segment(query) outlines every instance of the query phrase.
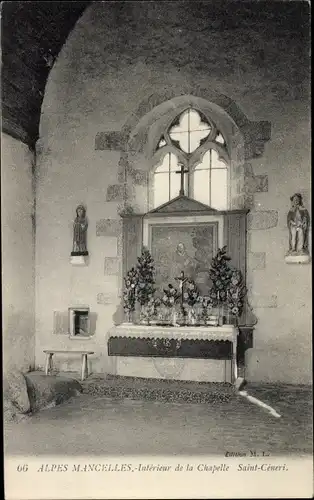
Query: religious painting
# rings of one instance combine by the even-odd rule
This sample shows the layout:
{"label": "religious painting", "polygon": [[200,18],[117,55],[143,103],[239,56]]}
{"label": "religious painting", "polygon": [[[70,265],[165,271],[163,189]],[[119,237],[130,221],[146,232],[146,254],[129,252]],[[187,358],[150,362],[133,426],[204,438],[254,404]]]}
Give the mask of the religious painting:
{"label": "religious painting", "polygon": [[201,293],[205,294],[208,293],[211,283],[209,276],[209,271],[212,259],[218,248],[218,222],[205,223],[182,223],[154,224],[151,228],[151,253],[155,262],[156,274],[156,287],[159,291],[169,283],[176,283],[175,279],[184,271],[185,276],[193,279],[196,283]]}

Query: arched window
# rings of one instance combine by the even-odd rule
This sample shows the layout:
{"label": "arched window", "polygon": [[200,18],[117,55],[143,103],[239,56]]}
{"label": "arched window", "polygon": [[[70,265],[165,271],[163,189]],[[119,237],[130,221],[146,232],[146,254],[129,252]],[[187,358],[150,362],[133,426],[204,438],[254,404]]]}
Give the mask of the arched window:
{"label": "arched window", "polygon": [[227,208],[228,200],[227,194],[228,192],[228,172],[226,163],[220,159],[217,151],[213,149],[208,149],[199,163],[195,166],[193,174],[193,198],[214,208],[222,210]]}
{"label": "arched window", "polygon": [[[176,155],[172,153],[166,153],[162,158],[162,162],[155,168],[154,177],[154,205],[156,207],[174,198],[178,195],[180,188],[180,183],[181,177],[179,173],[180,168],[178,159]],[[184,187],[187,191],[187,174],[184,175]]]}
{"label": "arched window", "polygon": [[185,194],[214,208],[222,210],[228,208],[228,192],[229,158],[225,139],[214,123],[207,118],[202,112],[193,108],[188,108],[176,117],[158,140],[154,159],[155,165],[153,179],[153,204],[155,208],[179,195],[181,182],[181,169],[184,173],[184,190]]}

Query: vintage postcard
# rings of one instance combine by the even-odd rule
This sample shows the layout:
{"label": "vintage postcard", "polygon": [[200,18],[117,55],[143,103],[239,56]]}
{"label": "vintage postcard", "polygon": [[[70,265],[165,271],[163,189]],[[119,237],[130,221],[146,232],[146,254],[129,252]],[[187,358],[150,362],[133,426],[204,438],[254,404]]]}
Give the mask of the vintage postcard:
{"label": "vintage postcard", "polygon": [[7,500],[50,500],[199,498],[308,498],[313,496],[312,353],[312,241],[310,137],[310,5],[308,1],[238,0],[129,1],[5,1],[1,3],[1,60],[2,288],[3,299],[5,494]]}

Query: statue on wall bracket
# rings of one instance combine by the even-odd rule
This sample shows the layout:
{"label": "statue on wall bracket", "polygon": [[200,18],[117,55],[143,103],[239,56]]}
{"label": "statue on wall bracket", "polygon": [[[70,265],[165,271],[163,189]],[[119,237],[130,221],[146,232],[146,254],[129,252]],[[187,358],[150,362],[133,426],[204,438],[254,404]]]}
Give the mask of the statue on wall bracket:
{"label": "statue on wall bracket", "polygon": [[308,263],[310,260],[308,245],[309,241],[309,236],[310,218],[308,210],[303,205],[303,199],[301,193],[295,193],[290,197],[291,207],[287,216],[287,224],[289,232],[289,249],[284,260],[288,263]]}
{"label": "statue on wall bracket", "polygon": [[87,233],[88,223],[86,215],[86,208],[82,205],[78,205],[76,209],[76,216],[73,225],[73,245],[71,255],[71,265],[86,265],[86,260],[84,259],[88,256],[87,245]]}

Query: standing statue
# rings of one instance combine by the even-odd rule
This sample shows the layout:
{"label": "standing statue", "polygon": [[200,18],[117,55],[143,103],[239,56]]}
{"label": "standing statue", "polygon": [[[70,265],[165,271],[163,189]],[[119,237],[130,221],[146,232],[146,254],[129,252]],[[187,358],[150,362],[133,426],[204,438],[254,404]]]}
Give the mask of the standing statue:
{"label": "standing statue", "polygon": [[287,218],[287,223],[289,231],[289,248],[288,255],[309,255],[308,244],[308,237],[310,222],[310,218],[308,210],[304,208],[303,204],[302,195],[296,192],[290,199],[291,203],[291,208],[288,213]]}
{"label": "standing statue", "polygon": [[87,230],[88,224],[86,216],[86,210],[83,205],[79,205],[76,209],[76,217],[74,221],[73,228],[73,250],[71,253],[72,256],[79,255],[83,256],[88,255],[87,246]]}

